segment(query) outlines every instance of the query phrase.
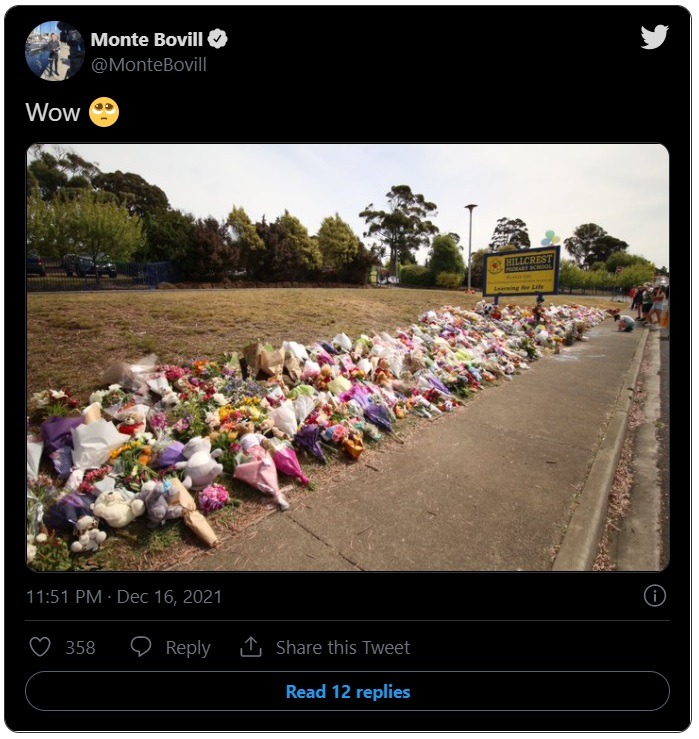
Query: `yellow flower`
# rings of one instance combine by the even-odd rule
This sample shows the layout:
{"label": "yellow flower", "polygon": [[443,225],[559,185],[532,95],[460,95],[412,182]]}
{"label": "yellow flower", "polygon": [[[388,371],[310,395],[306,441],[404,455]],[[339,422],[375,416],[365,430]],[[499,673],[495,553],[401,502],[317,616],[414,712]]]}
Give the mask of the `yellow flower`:
{"label": "yellow flower", "polygon": [[130,445],[126,444],[110,452],[110,459],[113,460],[129,449],[129,446]]}

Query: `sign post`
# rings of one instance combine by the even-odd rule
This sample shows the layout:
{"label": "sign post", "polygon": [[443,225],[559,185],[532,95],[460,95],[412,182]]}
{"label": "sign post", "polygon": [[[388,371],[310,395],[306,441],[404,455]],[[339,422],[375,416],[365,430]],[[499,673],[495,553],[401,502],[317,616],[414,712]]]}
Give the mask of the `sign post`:
{"label": "sign post", "polygon": [[560,246],[552,246],[544,248],[539,248],[484,255],[484,297],[494,297],[496,305],[500,295],[537,295],[543,303],[543,295],[557,294],[560,268]]}

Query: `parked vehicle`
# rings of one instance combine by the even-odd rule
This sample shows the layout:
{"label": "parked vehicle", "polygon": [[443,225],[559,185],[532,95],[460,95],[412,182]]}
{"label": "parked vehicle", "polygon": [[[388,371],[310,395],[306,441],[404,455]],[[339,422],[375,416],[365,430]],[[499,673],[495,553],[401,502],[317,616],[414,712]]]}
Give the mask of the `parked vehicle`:
{"label": "parked vehicle", "polygon": [[85,277],[91,275],[107,275],[111,278],[117,278],[117,272],[116,265],[111,261],[107,255],[99,254],[95,266],[95,260],[86,255],[66,254],[62,260],[62,266],[65,271],[67,276],[77,275],[79,277]]}
{"label": "parked vehicle", "polygon": [[45,277],[46,275],[46,270],[43,264],[42,258],[34,252],[28,252],[26,258],[26,274],[29,275],[33,274]]}

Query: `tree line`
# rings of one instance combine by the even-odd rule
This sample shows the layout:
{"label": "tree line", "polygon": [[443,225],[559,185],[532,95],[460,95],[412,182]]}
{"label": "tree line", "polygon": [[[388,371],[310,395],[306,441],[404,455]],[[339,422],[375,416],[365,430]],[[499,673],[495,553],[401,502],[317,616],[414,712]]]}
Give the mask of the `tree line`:
{"label": "tree line", "polygon": [[[325,218],[313,236],[297,217],[286,210],[273,221],[252,222],[242,206],[235,205],[224,219],[195,217],[190,213],[172,208],[164,191],[133,172],[106,172],[64,147],[33,146],[27,170],[27,247],[45,258],[59,258],[68,253],[85,254],[95,259],[105,253],[114,261],[173,262],[184,279],[215,281],[242,275],[261,282],[325,280],[365,283],[371,266],[378,266],[408,284],[458,287],[465,282],[467,268],[458,233],[442,233],[434,221],[438,206],[406,185],[394,185],[386,194],[386,204],[380,208],[371,203],[359,213],[366,225],[362,236],[372,242],[368,247],[338,213]],[[616,285],[626,287],[647,280],[654,267],[646,259],[626,253],[629,245],[592,223],[581,225],[562,243],[572,259],[562,261],[560,285],[565,289]],[[482,287],[483,257],[489,253],[532,248],[527,226],[523,219],[503,217],[498,220],[488,245],[471,253],[472,286]],[[428,249],[426,263],[417,265],[417,253],[422,248]]]}
{"label": "tree line", "polygon": [[33,150],[27,169],[27,247],[45,258],[59,258],[69,253],[85,254],[95,259],[101,254],[108,254],[113,261],[155,262],[166,261],[174,263],[183,280],[215,281],[244,276],[250,279],[269,282],[318,280],[366,283],[369,267],[380,262],[377,250],[366,247],[352,229],[337,213],[324,219],[316,234],[311,235],[301,221],[287,210],[273,221],[252,222],[242,207],[234,205],[224,220],[213,217],[200,218],[171,206],[164,191],[137,174],[119,171],[106,173],[74,152],[57,147],[47,148],[38,144]]}

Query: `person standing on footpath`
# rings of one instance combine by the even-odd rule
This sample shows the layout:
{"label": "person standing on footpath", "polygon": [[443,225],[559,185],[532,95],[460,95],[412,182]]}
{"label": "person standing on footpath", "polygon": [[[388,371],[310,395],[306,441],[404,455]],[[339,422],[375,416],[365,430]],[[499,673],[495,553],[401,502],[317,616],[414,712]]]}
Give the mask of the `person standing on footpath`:
{"label": "person standing on footpath", "polygon": [[639,285],[638,287],[634,288],[634,294],[632,298],[631,308],[632,312],[635,308],[637,312],[637,320],[642,320],[642,299],[644,287],[643,285]]}
{"label": "person standing on footpath", "polygon": [[652,317],[651,313],[653,305],[653,292],[652,287],[648,282],[644,287],[642,295],[642,312],[644,320],[644,324],[647,328],[652,325]]}
{"label": "person standing on footpath", "polygon": [[49,40],[46,45],[46,49],[49,51],[49,59],[48,70],[49,76],[59,76],[58,69],[58,61],[60,46],[60,42],[56,33],[51,33]]}
{"label": "person standing on footpath", "polygon": [[655,315],[657,325],[659,326],[661,322],[662,314],[667,308],[667,300],[665,291],[663,286],[661,285],[656,287],[653,293],[653,302],[650,314],[651,323],[653,323],[653,318]]}

